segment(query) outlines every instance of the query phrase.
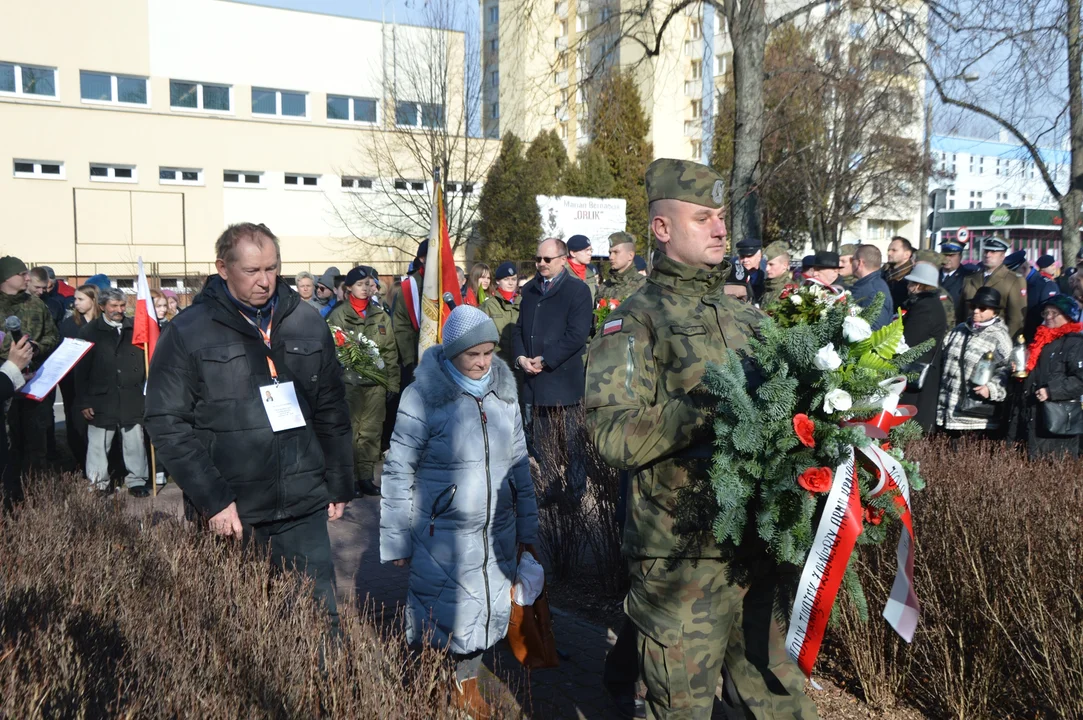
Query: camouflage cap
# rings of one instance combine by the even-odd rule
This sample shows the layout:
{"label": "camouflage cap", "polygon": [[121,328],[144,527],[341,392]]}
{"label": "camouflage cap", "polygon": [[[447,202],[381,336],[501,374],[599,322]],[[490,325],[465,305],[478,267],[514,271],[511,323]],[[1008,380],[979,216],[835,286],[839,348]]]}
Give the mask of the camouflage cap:
{"label": "camouflage cap", "polygon": [[646,172],[645,181],[648,203],[664,199],[675,199],[711,208],[722,208],[725,198],[725,184],[720,174],[710,167],[691,161],[666,158],[661,158],[652,162]]}
{"label": "camouflage cap", "polygon": [[859,245],[854,243],[850,243],[839,246],[838,255],[841,257],[851,256],[854,255]]}
{"label": "camouflage cap", "polygon": [[790,250],[787,244],[781,241],[776,241],[769,244],[764,250],[763,254],[765,258],[769,260],[784,255],[789,255]]}
{"label": "camouflage cap", "polygon": [[608,239],[611,248],[622,244],[636,244],[636,239],[634,235],[624,231],[619,231],[611,234]]}
{"label": "camouflage cap", "polygon": [[915,251],[914,256],[915,262],[928,262],[938,266],[942,263],[942,257],[940,253],[934,250],[928,249],[919,249]]}

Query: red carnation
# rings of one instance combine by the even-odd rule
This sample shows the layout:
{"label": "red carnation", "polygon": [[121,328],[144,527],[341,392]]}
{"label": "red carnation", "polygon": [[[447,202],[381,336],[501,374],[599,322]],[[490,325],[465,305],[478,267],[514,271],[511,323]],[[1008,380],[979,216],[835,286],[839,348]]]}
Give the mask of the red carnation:
{"label": "red carnation", "polygon": [[820,467],[816,468],[808,468],[802,474],[798,476],[797,481],[800,486],[811,493],[819,493],[826,492],[830,489],[832,481],[833,473],[831,469],[826,467]]}
{"label": "red carnation", "polygon": [[609,308],[611,309],[615,309],[620,306],[618,305],[620,304],[618,300],[614,299],[610,299],[609,302]]}
{"label": "red carnation", "polygon": [[794,430],[798,438],[803,445],[810,448],[815,447],[815,443],[814,434],[815,424],[807,415],[802,413],[794,416],[793,421]]}
{"label": "red carnation", "polygon": [[884,510],[871,506],[866,506],[864,510],[864,521],[869,524],[874,525],[879,525],[881,522],[885,513]]}
{"label": "red carnation", "polygon": [[598,301],[597,308],[600,309],[604,309],[607,307],[607,303],[605,299],[603,298]]}
{"label": "red carnation", "polygon": [[334,333],[334,340],[337,347],[343,347],[346,343],[347,338],[344,332],[340,330],[336,330]]}

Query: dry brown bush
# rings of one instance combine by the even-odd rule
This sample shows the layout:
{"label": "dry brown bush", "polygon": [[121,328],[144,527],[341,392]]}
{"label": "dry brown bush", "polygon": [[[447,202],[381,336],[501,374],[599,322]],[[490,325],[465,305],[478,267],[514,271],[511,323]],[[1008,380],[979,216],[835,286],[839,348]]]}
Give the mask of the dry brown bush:
{"label": "dry brown bush", "polygon": [[[894,541],[861,552],[866,585],[870,590],[870,626],[852,622],[845,615],[836,632],[870,702],[887,703],[902,696],[933,717],[969,718],[1083,718],[1083,530],[1083,461],[1028,461],[1024,455],[999,443],[934,439],[914,444],[909,454],[920,462],[929,487],[913,497],[917,543],[917,592],[922,604],[921,620],[912,647],[906,652],[877,616],[883,605],[883,593],[894,572]],[[900,668],[910,670],[900,683]],[[885,662],[893,662],[896,668],[885,670]]]}
{"label": "dry brown bush", "polygon": [[76,478],[35,480],[24,503],[0,519],[0,718],[122,717],[143,718],[458,718],[449,707],[450,672],[440,651],[410,652],[399,627],[378,628],[368,615],[342,607],[342,639],[329,639],[327,617],[311,598],[310,583],[295,573],[269,573],[266,557],[242,552],[233,544],[196,533],[171,519],[129,518],[117,502],[95,499]]}

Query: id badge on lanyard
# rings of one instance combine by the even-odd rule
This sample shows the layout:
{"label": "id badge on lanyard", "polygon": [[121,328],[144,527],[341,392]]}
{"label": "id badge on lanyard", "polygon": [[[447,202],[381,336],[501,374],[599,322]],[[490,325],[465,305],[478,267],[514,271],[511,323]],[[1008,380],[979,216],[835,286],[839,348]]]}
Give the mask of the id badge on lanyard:
{"label": "id badge on lanyard", "polygon": [[[266,361],[274,384],[260,387],[259,394],[273,432],[279,432],[304,427],[306,422],[300,408],[295,386],[293,382],[280,383],[274,361],[268,356]],[[245,319],[257,329],[269,351],[271,344],[270,333],[271,325],[266,332],[242,314]]]}

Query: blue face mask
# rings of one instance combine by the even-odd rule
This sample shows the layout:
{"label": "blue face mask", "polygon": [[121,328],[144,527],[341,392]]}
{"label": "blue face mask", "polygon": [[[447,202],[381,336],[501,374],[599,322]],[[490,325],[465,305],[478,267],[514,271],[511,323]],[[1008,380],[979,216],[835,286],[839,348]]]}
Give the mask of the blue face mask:
{"label": "blue face mask", "polygon": [[492,371],[491,367],[481,379],[473,379],[465,375],[456,368],[450,359],[444,357],[443,364],[449,375],[462,390],[477,398],[482,398],[488,393],[490,388]]}

